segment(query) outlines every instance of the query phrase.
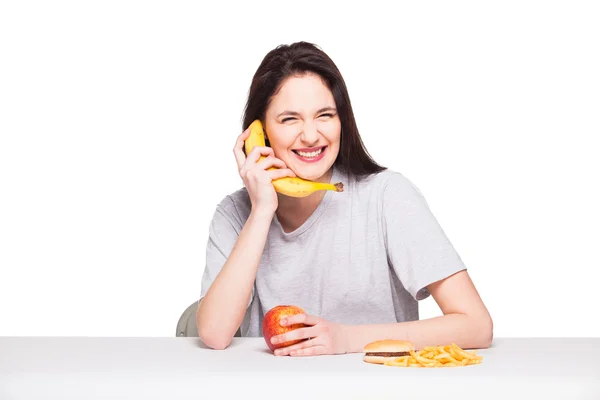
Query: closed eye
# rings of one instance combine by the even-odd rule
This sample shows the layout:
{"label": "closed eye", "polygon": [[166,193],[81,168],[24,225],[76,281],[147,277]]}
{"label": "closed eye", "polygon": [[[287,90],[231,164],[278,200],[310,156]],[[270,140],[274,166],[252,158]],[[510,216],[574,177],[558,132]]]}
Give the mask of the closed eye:
{"label": "closed eye", "polygon": [[[334,116],[334,114],[330,113],[320,114],[319,118],[322,117],[328,117],[330,118]],[[281,122],[284,123],[290,120],[294,120],[296,118],[292,117],[285,117],[287,118],[283,118]]]}

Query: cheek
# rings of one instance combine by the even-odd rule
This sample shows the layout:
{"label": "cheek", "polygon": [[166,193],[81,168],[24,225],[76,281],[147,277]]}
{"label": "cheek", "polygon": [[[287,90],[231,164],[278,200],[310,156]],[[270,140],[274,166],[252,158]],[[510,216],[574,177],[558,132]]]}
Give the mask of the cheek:
{"label": "cheek", "polygon": [[288,153],[293,146],[293,142],[285,139],[284,137],[277,137],[270,141],[270,146],[274,152],[276,157],[282,160],[290,157]]}
{"label": "cheek", "polygon": [[274,150],[283,152],[288,150],[293,146],[293,142],[288,140],[284,140],[278,139],[277,141],[271,142],[271,146]]}
{"label": "cheek", "polygon": [[318,127],[330,143],[334,144],[339,143],[340,139],[341,129],[341,123],[339,120],[331,121],[324,122]]}
{"label": "cheek", "polygon": [[341,137],[340,131],[338,128],[334,128],[327,132],[326,135],[327,140],[329,141],[331,145],[335,147],[339,145]]}
{"label": "cheek", "polygon": [[283,130],[281,129],[276,130],[278,131],[274,131],[270,133],[268,137],[270,146],[274,149],[282,149],[287,147],[288,138],[290,137],[289,133],[287,133]]}

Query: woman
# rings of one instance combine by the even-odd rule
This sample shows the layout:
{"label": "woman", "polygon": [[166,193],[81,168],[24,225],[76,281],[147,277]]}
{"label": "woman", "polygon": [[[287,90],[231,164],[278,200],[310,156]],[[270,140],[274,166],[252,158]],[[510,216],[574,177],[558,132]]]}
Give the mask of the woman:
{"label": "woman", "polygon": [[[237,139],[233,152],[245,187],[225,197],[218,205],[210,225],[205,268],[197,317],[199,336],[206,345],[215,349],[226,349],[239,326],[243,336],[261,336],[262,317],[271,307],[284,304],[301,306],[307,313],[281,320],[282,324],[304,323],[309,326],[274,337],[274,342],[311,338],[300,343],[277,350],[276,355],[299,356],[361,352],[366,343],[385,338],[408,340],[418,349],[424,346],[455,343],[464,348],[486,348],[492,342],[492,320],[470,279],[463,263],[429,209],[421,193],[406,177],[374,163],[362,145],[344,80],[332,60],[315,45],[301,42],[275,48],[266,55],[253,78],[245,111],[244,128],[256,119],[261,119],[269,146],[253,149],[247,156],[243,150],[248,128]],[[315,181],[344,183],[344,192],[318,191],[305,198],[288,197],[275,192],[272,180],[287,176],[296,176]],[[432,294],[444,316],[424,320],[418,318],[418,302]],[[261,155],[268,157],[257,163]]]}

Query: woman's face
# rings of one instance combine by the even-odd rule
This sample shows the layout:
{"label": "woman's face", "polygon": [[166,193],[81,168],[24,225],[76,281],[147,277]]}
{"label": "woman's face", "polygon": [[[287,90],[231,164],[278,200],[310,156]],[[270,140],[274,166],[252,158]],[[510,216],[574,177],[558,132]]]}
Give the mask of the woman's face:
{"label": "woman's face", "polygon": [[276,157],[284,161],[287,166],[299,177],[310,180],[316,181],[327,173],[333,164],[339,151],[341,128],[341,123],[337,113],[335,101],[331,92],[318,75],[312,74],[306,74],[300,77],[293,76],[286,79],[266,110],[265,131]]}

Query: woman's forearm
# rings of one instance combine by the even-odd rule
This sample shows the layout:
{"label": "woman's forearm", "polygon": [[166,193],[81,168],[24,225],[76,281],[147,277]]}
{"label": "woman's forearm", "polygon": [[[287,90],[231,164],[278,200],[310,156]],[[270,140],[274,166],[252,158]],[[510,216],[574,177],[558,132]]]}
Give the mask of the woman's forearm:
{"label": "woman's forearm", "polygon": [[441,316],[424,320],[384,324],[348,326],[348,352],[362,352],[365,345],[371,342],[382,339],[396,339],[409,341],[414,344],[416,351],[426,346],[448,345],[454,343],[463,349],[486,348],[490,346],[493,335],[492,321],[488,315],[474,316],[463,314],[448,314]]}
{"label": "woman's forearm", "polygon": [[267,213],[263,214],[257,212],[251,213],[240,234],[226,262],[200,303],[196,315],[199,337],[207,346],[217,349],[223,349],[227,347],[242,321],[247,308],[266,239],[273,216]]}

